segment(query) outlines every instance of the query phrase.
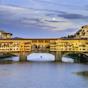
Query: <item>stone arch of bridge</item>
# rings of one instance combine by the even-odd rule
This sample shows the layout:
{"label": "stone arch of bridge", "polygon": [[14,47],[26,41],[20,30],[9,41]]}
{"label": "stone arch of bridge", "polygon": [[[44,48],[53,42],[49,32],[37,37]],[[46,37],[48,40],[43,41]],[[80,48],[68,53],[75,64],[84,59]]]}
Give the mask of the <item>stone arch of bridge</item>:
{"label": "stone arch of bridge", "polygon": [[[26,61],[27,60],[27,56],[31,54],[32,53],[47,53],[51,54],[55,56],[55,61],[62,61],[62,57],[67,55],[70,54],[78,54],[80,56],[81,55],[85,55],[85,53],[83,52],[79,52],[71,51],[73,52],[68,51],[64,52],[66,51],[43,51],[45,52],[41,51],[43,52],[36,51],[38,52],[31,51],[29,52],[11,52],[11,54],[19,56],[20,61]],[[49,48],[51,47],[47,46],[45,47]]]}
{"label": "stone arch of bridge", "polygon": [[81,52],[75,51],[64,51],[66,52],[62,52],[62,57],[67,55],[70,54],[78,54],[80,56],[81,55],[85,55],[85,52]]}
{"label": "stone arch of bridge", "polygon": [[[77,58],[75,59],[73,57],[72,59],[74,59],[76,62],[80,62],[83,59],[83,57],[87,57],[88,58],[88,56],[86,56],[85,52],[77,52],[77,51],[68,52],[70,51],[62,52],[62,57],[66,56],[66,55],[72,54],[72,55],[77,55]],[[85,59],[85,60],[87,60]],[[82,57],[82,58],[81,58]]]}

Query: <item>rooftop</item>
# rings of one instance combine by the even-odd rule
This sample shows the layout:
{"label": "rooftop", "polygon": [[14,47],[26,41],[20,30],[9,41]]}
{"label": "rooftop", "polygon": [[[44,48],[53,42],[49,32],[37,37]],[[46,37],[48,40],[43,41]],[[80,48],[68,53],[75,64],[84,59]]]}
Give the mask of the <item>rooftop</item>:
{"label": "rooftop", "polygon": [[4,34],[8,34],[12,35],[12,33],[6,32],[2,30],[0,30],[0,32]]}

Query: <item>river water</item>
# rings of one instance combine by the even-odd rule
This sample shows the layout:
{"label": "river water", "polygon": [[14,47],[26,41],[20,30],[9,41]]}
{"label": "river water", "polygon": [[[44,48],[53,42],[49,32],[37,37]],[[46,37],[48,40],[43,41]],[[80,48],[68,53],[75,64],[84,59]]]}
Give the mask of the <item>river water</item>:
{"label": "river water", "polygon": [[[26,62],[22,63],[16,62],[8,64],[0,64],[0,88],[88,88],[88,77],[77,75],[76,72],[84,71],[88,71],[88,65],[86,64],[69,63],[60,63],[40,61],[33,61],[35,62],[31,61],[33,62]],[[18,58],[14,57],[10,59],[17,60],[17,59]]]}

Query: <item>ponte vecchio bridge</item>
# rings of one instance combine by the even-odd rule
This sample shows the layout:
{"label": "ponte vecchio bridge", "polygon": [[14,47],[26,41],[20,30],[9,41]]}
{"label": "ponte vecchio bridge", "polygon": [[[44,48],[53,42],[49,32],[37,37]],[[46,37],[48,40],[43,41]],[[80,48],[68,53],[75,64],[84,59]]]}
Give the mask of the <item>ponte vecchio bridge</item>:
{"label": "ponte vecchio bridge", "polygon": [[88,53],[88,40],[86,39],[65,39],[61,38],[53,39],[28,39],[15,38],[11,39],[1,39],[0,42],[0,53],[6,53],[4,54],[9,53],[16,55],[18,55],[20,59],[20,61],[26,61],[27,59],[27,55],[31,54],[32,53],[36,53],[40,52],[45,53],[50,53],[54,55],[55,55],[55,61],[61,61],[63,55],[65,55],[65,54],[73,52],[74,53]]}

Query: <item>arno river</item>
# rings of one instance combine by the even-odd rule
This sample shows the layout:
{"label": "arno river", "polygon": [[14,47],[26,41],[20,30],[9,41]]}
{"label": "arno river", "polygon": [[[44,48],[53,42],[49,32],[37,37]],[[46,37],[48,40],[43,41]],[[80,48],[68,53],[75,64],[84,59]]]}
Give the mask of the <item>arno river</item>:
{"label": "arno river", "polygon": [[[38,61],[26,62],[22,63],[14,62],[15,61],[16,59],[17,61],[18,57],[11,57],[13,58],[8,58],[14,60],[14,61],[13,60],[14,63],[9,63],[10,64],[4,63],[5,64],[1,63],[0,66],[0,88],[88,88],[88,78],[87,76],[79,75],[78,76],[77,72],[86,71],[88,71],[88,65],[86,64],[69,63],[59,63],[43,61]],[[35,58],[37,58],[36,56]],[[29,60],[29,57],[28,58]]]}

